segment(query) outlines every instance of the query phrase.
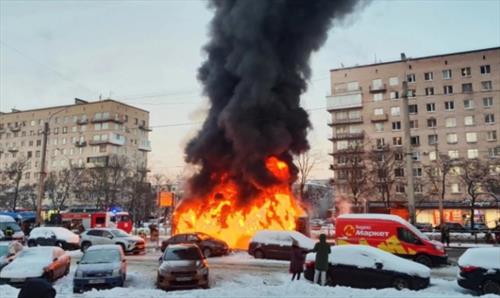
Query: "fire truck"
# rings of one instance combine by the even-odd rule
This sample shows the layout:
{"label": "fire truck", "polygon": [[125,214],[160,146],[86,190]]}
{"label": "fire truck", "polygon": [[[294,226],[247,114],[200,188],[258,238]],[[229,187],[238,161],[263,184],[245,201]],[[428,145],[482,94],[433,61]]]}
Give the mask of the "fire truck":
{"label": "fire truck", "polygon": [[112,210],[114,211],[102,211],[98,209],[88,208],[74,208],[60,214],[63,225],[72,230],[81,230],[83,226],[84,229],[95,228],[117,228],[129,233],[132,231],[133,223],[128,212]]}

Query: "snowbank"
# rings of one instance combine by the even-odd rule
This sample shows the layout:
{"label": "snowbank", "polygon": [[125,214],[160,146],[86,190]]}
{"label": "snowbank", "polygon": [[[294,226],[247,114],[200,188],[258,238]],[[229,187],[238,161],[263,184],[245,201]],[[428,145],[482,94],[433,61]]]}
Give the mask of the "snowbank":
{"label": "snowbank", "polygon": [[[370,246],[360,245],[344,245],[340,246],[331,247],[331,252],[329,256],[329,262],[333,265],[337,264],[357,266],[359,268],[376,268],[376,263],[383,263],[383,269],[398,272],[405,273],[414,276],[418,276],[424,278],[430,277],[430,269],[423,265],[399,257],[381,250]],[[315,261],[315,253],[309,253],[306,258],[307,261]]]}
{"label": "snowbank", "polygon": [[486,269],[500,269],[500,247],[484,247],[482,248],[473,248],[469,249],[459,258],[458,263],[460,267],[472,266],[479,267]]}

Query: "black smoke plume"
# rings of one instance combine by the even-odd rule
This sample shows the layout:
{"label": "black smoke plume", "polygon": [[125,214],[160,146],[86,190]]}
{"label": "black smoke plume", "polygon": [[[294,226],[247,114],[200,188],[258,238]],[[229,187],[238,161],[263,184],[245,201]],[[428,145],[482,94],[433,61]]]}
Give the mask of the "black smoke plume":
{"label": "black smoke plume", "polygon": [[238,184],[242,201],[250,198],[261,189],[279,182],[265,168],[265,158],[275,156],[288,163],[293,183],[297,174],[297,169],[293,164],[293,154],[299,154],[310,149],[306,136],[311,125],[306,111],[300,107],[300,95],[306,90],[311,71],[309,64],[311,53],[318,50],[325,41],[333,20],[341,18],[355,9],[359,1],[349,0],[211,0],[209,6],[216,11],[210,26],[210,41],[204,48],[208,57],[199,70],[198,77],[204,86],[204,93],[210,99],[211,107],[202,128],[186,147],[186,161],[201,166],[200,171],[190,179],[190,189],[193,195],[204,195],[211,191],[217,177],[226,173]]}

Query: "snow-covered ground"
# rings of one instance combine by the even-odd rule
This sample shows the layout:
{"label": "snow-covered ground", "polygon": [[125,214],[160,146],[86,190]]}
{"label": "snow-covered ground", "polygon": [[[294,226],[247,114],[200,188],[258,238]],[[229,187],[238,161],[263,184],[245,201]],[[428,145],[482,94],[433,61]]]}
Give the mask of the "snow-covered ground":
{"label": "snow-covered ground", "polygon": [[[95,290],[81,294],[72,294],[72,280],[76,267],[75,263],[82,254],[78,252],[71,252],[73,260],[70,274],[56,282],[54,286],[57,292],[57,298],[75,297],[88,298],[110,298],[115,297],[126,298],[189,297],[299,297],[410,297],[414,298],[423,297],[442,297],[473,298],[474,293],[461,288],[456,283],[455,279],[457,267],[452,266],[432,270],[430,287],[420,291],[416,291],[388,289],[378,290],[370,289],[366,290],[343,287],[320,287],[305,280],[291,282],[288,272],[288,261],[256,260],[245,252],[237,252],[225,257],[209,258],[211,288],[207,290],[188,290],[167,292],[155,289],[154,283],[156,275],[158,252],[141,256],[128,256],[129,264],[126,287],[99,291]],[[4,285],[0,289],[0,298],[15,298],[20,290]],[[490,295],[485,297],[491,298],[499,296]]]}

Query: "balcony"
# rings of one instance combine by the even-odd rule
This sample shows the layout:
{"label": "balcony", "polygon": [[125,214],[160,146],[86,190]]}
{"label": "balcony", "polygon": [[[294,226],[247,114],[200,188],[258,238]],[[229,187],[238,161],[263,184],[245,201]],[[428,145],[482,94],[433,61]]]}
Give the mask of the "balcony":
{"label": "balcony", "polygon": [[385,92],[387,91],[386,84],[381,84],[383,85],[375,86],[370,85],[369,89],[370,93],[376,93]]}
{"label": "balcony", "polygon": [[333,156],[348,155],[362,154],[364,153],[364,149],[359,147],[360,148],[350,148],[337,150],[334,152],[329,153],[329,155]]}
{"label": "balcony", "polygon": [[108,117],[103,117],[95,118],[95,116],[92,120],[92,123],[112,122],[119,123],[117,124],[122,124],[125,122],[123,118],[124,117],[116,117],[106,116]]}
{"label": "balcony", "polygon": [[21,130],[21,126],[9,126],[9,129],[13,132],[19,132]]}
{"label": "balcony", "polygon": [[376,122],[387,121],[388,119],[388,114],[386,113],[379,115],[372,115],[371,118],[371,122]]}
{"label": "balcony", "polygon": [[328,139],[331,141],[341,140],[358,139],[363,139],[364,137],[364,133],[362,132],[360,133],[338,133]]}
{"label": "balcony", "polygon": [[150,152],[152,151],[150,141],[146,140],[147,141],[142,141],[139,145],[138,150],[143,151]]}
{"label": "balcony", "polygon": [[77,147],[83,147],[87,146],[87,142],[85,141],[77,141],[73,144]]}
{"label": "balcony", "polygon": [[7,149],[9,150],[7,151],[12,152],[18,152],[19,151],[17,147],[11,147]]}
{"label": "balcony", "polygon": [[352,88],[348,88],[348,87],[344,85],[344,86],[334,88],[334,96],[342,95],[353,94],[362,93],[362,88],[359,86]]}
{"label": "balcony", "polygon": [[145,131],[150,132],[153,130],[151,128],[141,124],[138,128]]}
{"label": "balcony", "polygon": [[330,164],[330,165],[329,169],[334,171],[337,170],[358,169],[362,169],[366,167],[362,164],[353,165],[352,163],[345,163],[343,164]]}
{"label": "balcony", "polygon": [[363,123],[363,119],[360,115],[360,117],[353,118],[335,119],[334,119],[327,124],[332,127],[333,126],[337,125],[352,124]]}
{"label": "balcony", "polygon": [[356,108],[361,108],[362,106],[362,96],[361,92],[358,91],[357,93],[350,93],[342,95],[336,95],[328,96],[326,97],[327,101],[327,111],[338,110]]}
{"label": "balcony", "polygon": [[88,124],[89,121],[86,117],[85,119],[78,119],[77,121],[77,125],[84,125]]}
{"label": "balcony", "polygon": [[103,135],[108,137],[104,138],[103,138],[96,140],[96,139],[89,141],[89,145],[93,146],[98,145],[108,144],[112,145],[121,146],[125,145],[126,141],[125,137],[121,135],[115,133],[111,133],[108,135]]}

